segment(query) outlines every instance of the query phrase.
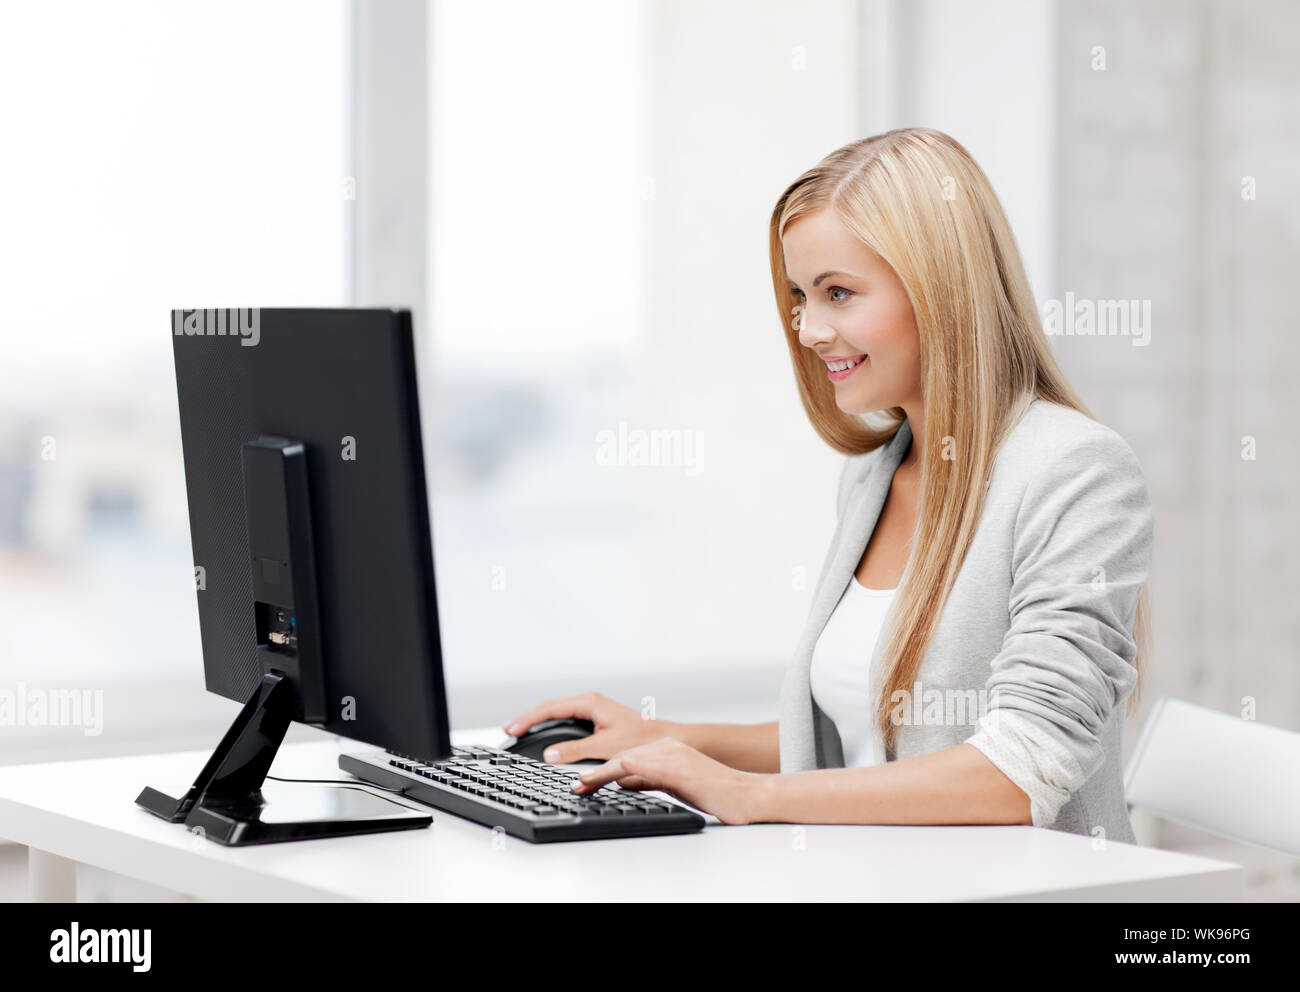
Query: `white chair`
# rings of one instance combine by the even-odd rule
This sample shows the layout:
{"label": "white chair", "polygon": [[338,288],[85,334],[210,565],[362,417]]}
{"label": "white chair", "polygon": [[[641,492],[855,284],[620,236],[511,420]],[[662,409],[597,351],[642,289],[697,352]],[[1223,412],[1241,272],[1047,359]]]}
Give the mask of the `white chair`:
{"label": "white chair", "polygon": [[1300,856],[1300,733],[1237,718],[1164,695],[1157,700],[1141,732],[1124,774],[1127,806],[1233,840]]}

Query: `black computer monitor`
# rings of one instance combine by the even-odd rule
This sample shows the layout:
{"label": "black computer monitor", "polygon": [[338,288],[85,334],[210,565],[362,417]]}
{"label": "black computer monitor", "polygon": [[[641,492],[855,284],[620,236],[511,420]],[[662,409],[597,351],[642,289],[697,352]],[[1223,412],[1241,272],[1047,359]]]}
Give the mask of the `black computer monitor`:
{"label": "black computer monitor", "polygon": [[[185,797],[177,799],[147,787],[136,801],[142,808],[226,844],[247,844],[428,826],[432,816],[358,788],[266,783],[267,773],[291,720],[420,759],[441,761],[451,754],[441,652],[410,312],[386,309],[173,310],[171,326],[206,687],[245,706]],[[148,634],[147,614],[141,614],[142,637]]]}

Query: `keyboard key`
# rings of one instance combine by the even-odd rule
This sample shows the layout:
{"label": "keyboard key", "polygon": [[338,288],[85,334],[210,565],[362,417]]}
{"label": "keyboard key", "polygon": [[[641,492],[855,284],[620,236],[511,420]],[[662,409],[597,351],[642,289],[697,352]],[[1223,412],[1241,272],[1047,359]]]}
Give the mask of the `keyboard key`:
{"label": "keyboard key", "polygon": [[[500,826],[512,835],[537,843],[588,836],[625,836],[689,832],[704,826],[697,816],[683,806],[610,783],[592,792],[574,793],[573,787],[583,769],[556,766],[490,747],[454,747],[448,756],[434,760],[389,752],[379,764],[425,780],[428,784],[410,782],[409,796],[441,810],[456,805],[455,814],[488,826]],[[652,818],[653,822],[617,822],[613,817]],[[594,820],[611,821],[599,824],[585,825]],[[553,833],[567,830],[561,839]]]}

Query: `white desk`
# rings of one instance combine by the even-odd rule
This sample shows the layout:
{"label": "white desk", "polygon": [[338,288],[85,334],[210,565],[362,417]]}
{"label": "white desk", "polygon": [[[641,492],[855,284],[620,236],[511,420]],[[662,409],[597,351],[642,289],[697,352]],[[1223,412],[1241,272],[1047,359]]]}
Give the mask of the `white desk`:
{"label": "white desk", "polygon": [[[226,849],[138,809],[133,801],[145,784],[181,795],[208,756],[205,751],[0,768],[0,837],[29,846],[33,899],[73,899],[76,864],[85,863],[205,900],[632,901],[693,900],[724,901],[1060,901],[1230,901],[1242,898],[1242,868],[1236,864],[1110,842],[1098,849],[1090,838],[1026,826],[976,827],[721,825],[714,820],[700,834],[534,845],[439,811],[425,830]],[[339,752],[368,750],[362,745],[333,740],[284,745],[271,774],[345,779],[336,764]],[[453,742],[499,745],[499,729],[454,732]]]}

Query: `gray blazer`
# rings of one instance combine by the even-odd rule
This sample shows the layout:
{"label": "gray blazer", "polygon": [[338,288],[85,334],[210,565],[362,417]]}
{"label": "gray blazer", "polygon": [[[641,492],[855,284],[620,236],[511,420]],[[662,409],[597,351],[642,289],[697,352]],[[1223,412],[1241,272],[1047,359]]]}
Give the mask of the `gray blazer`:
{"label": "gray blazer", "polygon": [[[1009,433],[996,457],[978,529],[926,654],[911,699],[902,705],[897,750],[886,752],[886,760],[901,760],[970,741],[1030,795],[1034,825],[1135,843],[1122,786],[1123,704],[1135,685],[1133,626],[1138,597],[1152,565],[1153,515],[1144,476],[1131,448],[1118,433],[1070,408],[1035,398]],[[808,670],[817,639],[855,572],[912,436],[906,421],[888,442],[872,452],[847,459],[839,481],[836,529],[816,587],[809,617],[781,690],[779,731],[782,773],[843,766],[841,743],[834,724],[812,700]],[[882,637],[872,657],[873,700],[880,690]]]}

